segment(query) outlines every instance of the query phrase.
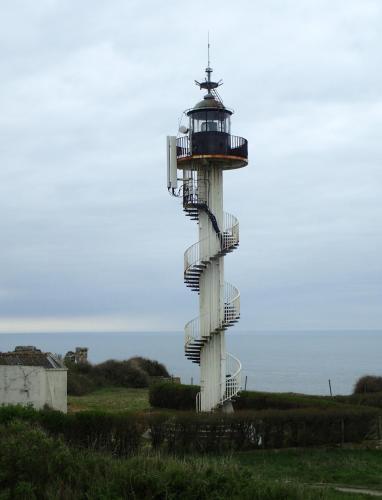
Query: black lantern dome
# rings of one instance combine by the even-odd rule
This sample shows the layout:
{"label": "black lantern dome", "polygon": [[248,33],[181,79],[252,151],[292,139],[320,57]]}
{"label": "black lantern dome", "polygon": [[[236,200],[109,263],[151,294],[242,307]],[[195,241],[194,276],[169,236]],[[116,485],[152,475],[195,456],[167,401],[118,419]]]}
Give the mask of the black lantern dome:
{"label": "black lantern dome", "polygon": [[216,82],[211,81],[212,68],[208,66],[206,69],[207,76],[203,82],[195,82],[201,89],[207,91],[203,99],[185,113],[189,119],[188,138],[180,137],[178,140],[178,152],[179,168],[182,168],[181,163],[184,163],[184,168],[189,159],[195,160],[203,158],[215,158],[224,163],[224,168],[238,168],[247,164],[247,141],[245,139],[231,135],[231,117],[233,111],[225,107],[218,93],[217,88],[222,85],[222,81]]}

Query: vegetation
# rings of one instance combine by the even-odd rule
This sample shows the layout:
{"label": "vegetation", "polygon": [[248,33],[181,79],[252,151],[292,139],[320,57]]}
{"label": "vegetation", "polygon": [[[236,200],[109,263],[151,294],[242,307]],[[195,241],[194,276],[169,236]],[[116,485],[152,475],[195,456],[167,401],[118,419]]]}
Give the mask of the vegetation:
{"label": "vegetation", "polygon": [[382,377],[380,376],[365,375],[359,379],[356,383],[354,387],[354,394],[373,393],[382,392]]}
{"label": "vegetation", "polygon": [[28,422],[40,426],[52,436],[63,438],[67,443],[78,447],[109,452],[116,456],[126,456],[137,452],[141,447],[142,443],[141,436],[146,427],[144,420],[137,415],[127,413],[123,414],[110,414],[99,412],[81,412],[67,415],[57,411],[48,410],[38,411],[18,406],[0,407],[0,424],[8,425],[16,420]]}
{"label": "vegetation", "polygon": [[165,366],[157,361],[139,357],[135,357],[125,361],[109,360],[100,364],[80,363],[77,364],[68,362],[68,395],[80,396],[101,388],[112,386],[117,387],[140,388],[147,388],[150,384],[153,378],[163,377],[168,378],[169,374]]}
{"label": "vegetation", "polygon": [[[380,450],[352,449],[308,449],[266,450],[265,447],[353,442],[370,436],[369,431],[374,430],[373,421],[380,412],[368,408],[348,409],[342,404],[340,408],[254,411],[232,414],[197,415],[183,412],[127,413],[81,412],[69,415],[47,410],[41,411],[20,407],[0,407],[0,499],[129,498],[216,498],[307,499],[311,498],[340,499],[350,497],[323,487],[323,484],[339,484],[378,488],[382,488],[382,455]],[[359,493],[349,498],[366,498]],[[312,485],[302,487],[300,482]],[[209,456],[199,457],[207,452]],[[213,458],[217,453],[221,458]]]}
{"label": "vegetation", "polygon": [[314,396],[290,393],[273,393],[253,391],[242,391],[234,403],[234,408],[237,410],[259,410],[274,409],[285,410],[305,408],[315,408],[319,409],[328,408],[339,406],[340,402],[330,397],[320,396]]}
{"label": "vegetation", "polygon": [[[307,408],[313,408],[320,409],[342,407],[344,404],[348,406],[366,406],[382,408],[382,392],[375,392],[356,394],[345,396],[321,396],[287,393],[274,393],[254,391],[242,391],[233,403],[234,409],[238,411],[244,410],[247,411],[271,410],[269,409],[287,410]],[[196,394],[200,391],[200,387],[195,385],[186,385],[163,382],[151,386],[149,392],[149,400],[152,407],[179,410],[193,410],[195,407],[195,402]]]}
{"label": "vegetation", "polygon": [[[31,408],[15,407],[0,407],[0,423],[7,424],[17,419],[34,423],[39,425],[53,436],[60,436],[68,443],[76,446],[110,452],[116,456],[122,457],[143,450],[149,443],[153,449],[180,455],[187,453],[215,453],[272,448],[301,447],[362,442],[366,439],[380,439],[381,428],[378,409],[363,408],[347,409],[346,407],[321,410],[310,409],[288,410],[271,410],[256,412],[239,412],[229,415],[219,413],[211,414],[199,414],[182,412],[134,413],[111,413],[91,411],[78,412],[66,415],[56,411],[36,411]],[[149,441],[142,438],[144,432]]]}
{"label": "vegetation", "polygon": [[[52,438],[39,428],[20,422],[12,422],[8,425],[0,425],[0,496],[2,500],[26,499],[30,500],[45,499],[77,499],[90,498],[95,500],[131,498],[142,499],[195,499],[280,500],[338,499],[349,497],[331,490],[314,488],[286,482],[283,475],[275,478],[274,471],[269,474],[272,479],[264,479],[268,474],[268,468],[264,473],[252,463],[241,466],[232,460],[200,459],[193,458],[177,460],[167,457],[134,457],[123,460],[116,460],[107,455],[73,449],[59,440]],[[360,494],[351,498],[363,498]]]}
{"label": "vegetation", "polygon": [[230,415],[218,413],[196,415],[192,413],[165,414],[161,413],[151,415],[149,419],[152,444],[154,448],[173,453],[215,453],[242,450],[333,445],[362,442],[366,439],[380,439],[379,410],[369,408],[348,408],[343,406],[339,408],[324,409],[268,410],[253,412],[238,412]]}
{"label": "vegetation", "polygon": [[90,410],[95,411],[102,411],[109,413],[139,411],[147,411],[150,407],[148,393],[148,389],[112,387],[107,387],[97,390],[86,395],[80,396],[68,396],[68,412],[73,412]]}
{"label": "vegetation", "polygon": [[326,448],[324,449],[299,449],[277,450],[261,450],[254,452],[241,452],[234,455],[235,462],[248,467],[260,477],[265,476],[272,480],[282,478],[287,481],[315,484],[336,484],[360,487],[368,487],[382,490],[382,454],[380,450],[374,449],[344,449]]}
{"label": "vegetation", "polygon": [[355,394],[347,396],[335,396],[334,399],[339,402],[354,405],[359,405],[380,408],[382,408],[382,392],[377,392],[373,393],[369,393]]}
{"label": "vegetation", "polygon": [[180,410],[194,410],[195,408],[196,395],[200,390],[200,386],[191,385],[187,385],[169,382],[164,382],[160,383],[154,384],[149,388],[149,401],[152,407]]}

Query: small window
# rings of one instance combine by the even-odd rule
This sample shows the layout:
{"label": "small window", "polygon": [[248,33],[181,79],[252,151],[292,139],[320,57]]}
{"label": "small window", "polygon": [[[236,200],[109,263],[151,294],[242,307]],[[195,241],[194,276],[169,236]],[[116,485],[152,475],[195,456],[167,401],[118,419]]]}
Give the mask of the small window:
{"label": "small window", "polygon": [[217,121],[205,121],[207,122],[203,122],[201,127],[201,131],[204,132],[209,131],[207,132],[215,131],[213,132],[218,131],[218,125]]}

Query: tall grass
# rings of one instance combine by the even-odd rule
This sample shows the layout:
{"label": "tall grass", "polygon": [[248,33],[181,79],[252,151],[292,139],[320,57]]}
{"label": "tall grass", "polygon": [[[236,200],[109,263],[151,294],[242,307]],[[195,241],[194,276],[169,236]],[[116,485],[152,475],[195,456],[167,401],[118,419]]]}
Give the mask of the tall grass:
{"label": "tall grass", "polygon": [[249,470],[228,461],[208,461],[201,459],[177,460],[166,457],[136,457],[125,460],[116,460],[104,455],[72,449],[59,440],[49,437],[41,430],[22,422],[15,422],[6,427],[0,425],[0,496],[2,500],[26,499],[30,500],[79,499],[121,499],[125,498],[146,499],[208,499],[273,500],[286,499],[304,500],[328,498],[325,491],[313,490],[276,481],[259,480]]}

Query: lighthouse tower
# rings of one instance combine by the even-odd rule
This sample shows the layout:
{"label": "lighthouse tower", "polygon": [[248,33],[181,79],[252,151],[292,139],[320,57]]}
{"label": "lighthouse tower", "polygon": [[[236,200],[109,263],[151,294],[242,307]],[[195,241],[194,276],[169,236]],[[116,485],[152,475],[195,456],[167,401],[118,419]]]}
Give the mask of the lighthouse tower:
{"label": "lighthouse tower", "polygon": [[239,222],[235,216],[223,211],[223,175],[225,170],[237,169],[246,166],[248,162],[247,140],[231,134],[231,117],[233,112],[224,105],[216,89],[222,84],[211,80],[212,69],[208,63],[205,80],[196,83],[205,94],[202,100],[185,112],[189,126],[180,126],[178,138],[170,135],[167,139],[168,186],[170,194],[182,198],[184,213],[199,224],[199,240],[185,251],[184,258],[184,279],[186,286],[199,294],[199,315],[185,325],[185,354],[188,359],[200,365],[200,380],[201,390],[196,399],[196,411],[210,411],[221,408],[227,412],[231,407],[231,401],[241,389],[241,362],[225,350],[225,331],[240,319],[240,292],[235,286],[224,281],[224,257],[239,246]]}

